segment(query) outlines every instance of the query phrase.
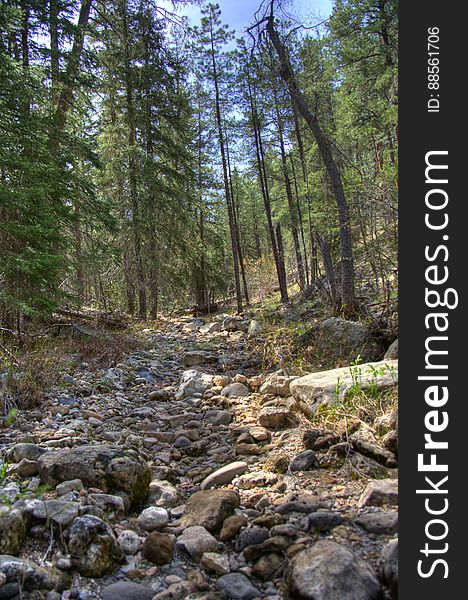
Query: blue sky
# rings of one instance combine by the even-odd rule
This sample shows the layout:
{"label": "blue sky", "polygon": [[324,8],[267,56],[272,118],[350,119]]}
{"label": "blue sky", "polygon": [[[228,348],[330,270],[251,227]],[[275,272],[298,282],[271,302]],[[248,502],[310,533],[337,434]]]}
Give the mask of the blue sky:
{"label": "blue sky", "polygon": [[[252,21],[253,16],[260,4],[261,0],[212,0],[220,5],[222,13],[222,22],[229,24],[239,35]],[[331,11],[333,0],[294,0],[291,4],[289,10],[301,17],[301,21],[309,19],[311,24],[315,24],[318,19],[322,19],[328,17]],[[188,6],[180,12],[187,16],[192,20],[193,24],[198,24],[200,19],[200,8],[193,6]]]}

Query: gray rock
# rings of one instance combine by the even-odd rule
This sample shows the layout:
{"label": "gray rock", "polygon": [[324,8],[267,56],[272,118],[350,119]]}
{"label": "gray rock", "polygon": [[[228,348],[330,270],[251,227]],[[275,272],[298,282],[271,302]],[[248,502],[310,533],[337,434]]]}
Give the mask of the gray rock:
{"label": "gray rock", "polygon": [[221,325],[222,325],[220,321],[215,321],[217,322],[206,323],[208,324],[203,325],[199,328],[199,332],[203,334],[207,334],[211,333],[220,332],[221,330]]}
{"label": "gray rock", "polygon": [[18,443],[8,450],[6,454],[7,461],[11,463],[17,463],[24,459],[35,461],[43,454],[49,451],[49,449],[32,443]]}
{"label": "gray rock", "polygon": [[36,519],[50,521],[62,526],[65,527],[72,523],[79,513],[79,504],[75,502],[70,502],[63,500],[53,500],[42,501],[33,509],[33,517]]}
{"label": "gray rock", "polygon": [[246,547],[260,544],[269,538],[270,533],[268,529],[264,527],[257,526],[253,526],[244,529],[240,532],[237,538],[235,547],[237,552],[243,551]]}
{"label": "gray rock", "polygon": [[371,363],[365,363],[355,367],[345,367],[308,374],[291,382],[290,387],[291,393],[299,406],[306,414],[314,414],[320,404],[325,404],[331,405],[343,401],[349,391],[357,384],[362,391],[372,386],[382,390],[397,386],[398,379],[398,361],[389,360]]}
{"label": "gray rock", "polygon": [[31,592],[37,591],[42,593],[53,590],[63,592],[67,587],[68,580],[65,574],[51,567],[45,568],[41,567],[32,561],[7,555],[0,555],[0,575],[3,575],[5,582],[1,589],[4,593],[9,586],[12,592],[16,592],[9,596],[4,595],[3,598],[16,598],[16,594],[19,594],[19,589],[18,582],[21,581],[22,591]]}
{"label": "gray rock", "polygon": [[344,546],[328,540],[322,540],[295,555],[291,561],[287,576],[290,592],[293,597],[304,600],[380,600],[381,592],[379,583],[368,565],[351,551]]}
{"label": "gray rock", "polygon": [[138,519],[139,526],[143,529],[147,531],[152,531],[164,528],[169,522],[169,514],[165,508],[152,506],[143,510],[139,516]]}
{"label": "gray rock", "polygon": [[221,390],[221,395],[227,397],[244,397],[249,395],[250,393],[248,388],[244,383],[235,382],[228,385]]}
{"label": "gray rock", "polygon": [[291,462],[289,467],[291,471],[306,471],[319,468],[320,465],[314,451],[312,450],[306,450],[295,456]]}
{"label": "gray rock", "polygon": [[14,555],[17,554],[26,536],[26,525],[25,520],[21,511],[10,506],[0,505],[0,554]]}
{"label": "gray rock", "polygon": [[190,439],[189,439],[185,436],[179,436],[175,441],[173,445],[175,449],[176,448],[187,448],[192,445],[190,444],[192,443]]}
{"label": "gray rock", "polygon": [[359,355],[363,361],[371,361],[380,360],[385,352],[382,343],[371,332],[365,324],[353,321],[349,321],[338,317],[332,317],[327,319],[317,326],[310,332],[324,350],[330,350],[341,358],[353,360]]}
{"label": "gray rock", "polygon": [[398,357],[398,339],[399,338],[395,339],[387,350],[384,356],[384,359],[397,359]]}
{"label": "gray rock", "polygon": [[135,532],[131,530],[124,530],[120,532],[117,538],[117,542],[123,551],[127,555],[135,555],[138,551],[141,545],[141,540],[139,535]]}
{"label": "gray rock", "polygon": [[189,397],[197,393],[202,394],[213,386],[213,376],[205,373],[200,372],[194,369],[190,369],[183,372],[180,385],[175,396],[176,400],[181,400]]}
{"label": "gray rock", "polygon": [[199,525],[205,528],[210,532],[216,532],[220,530],[225,519],[233,514],[240,503],[239,494],[231,490],[211,490],[202,490],[192,495],[186,503],[184,513],[180,524],[185,527],[189,527]]}
{"label": "gray rock", "polygon": [[124,560],[124,553],[118,544],[112,529],[102,520],[94,516],[86,515],[75,520],[68,531],[68,548],[75,560],[77,570],[86,577],[100,577],[114,572]]}
{"label": "gray rock", "polygon": [[265,381],[260,388],[260,393],[267,394],[271,394],[279,396],[290,396],[290,383],[299,377],[297,377],[284,375],[283,371],[279,370],[269,375]]}
{"label": "gray rock", "polygon": [[298,417],[293,411],[285,407],[265,407],[260,412],[258,416],[258,424],[268,429],[283,429],[298,426]]}
{"label": "gray rock", "polygon": [[140,502],[147,496],[151,473],[145,461],[133,450],[114,446],[98,445],[88,445],[71,448],[65,448],[44,454],[38,459],[39,475],[44,483],[55,485],[73,479],[80,479],[86,487],[98,487],[108,494],[120,489],[127,493],[132,504]]}
{"label": "gray rock", "polygon": [[107,586],[102,589],[101,594],[102,600],[152,600],[155,594],[154,590],[138,583],[130,582],[118,582]]}
{"label": "gray rock", "polygon": [[84,489],[83,482],[79,479],[73,479],[75,480],[66,481],[61,483],[56,486],[55,491],[58,496],[63,496],[68,493],[74,491],[79,492]]}
{"label": "gray rock", "polygon": [[392,598],[394,600],[398,600],[398,539],[397,539],[389,542],[389,543],[384,549],[382,556],[383,562],[382,571],[382,575],[385,582],[391,590]]}
{"label": "gray rock", "polygon": [[178,538],[176,543],[177,547],[183,549],[195,562],[199,562],[205,552],[217,552],[219,545],[216,539],[202,526],[192,526],[185,529],[181,536]]}
{"label": "gray rock", "polygon": [[380,479],[382,480],[370,481],[360,497],[359,502],[359,507],[370,506],[398,505],[398,480],[394,479]]}
{"label": "gray rock", "polygon": [[172,508],[180,504],[181,499],[181,495],[178,489],[173,484],[166,480],[158,480],[156,479],[150,482],[148,500],[152,505],[168,508]]}
{"label": "gray rock", "polygon": [[259,322],[255,320],[251,320],[247,331],[247,336],[250,338],[254,338],[258,336],[261,332],[262,331],[262,327],[260,323]]}
{"label": "gray rock", "polygon": [[186,352],[183,358],[184,364],[189,367],[199,365],[217,363],[218,361],[218,357],[217,355],[207,351],[203,351],[192,351]]}
{"label": "gray rock", "polygon": [[92,493],[88,495],[86,501],[87,504],[98,507],[106,516],[109,521],[117,521],[124,517],[126,512],[125,503],[123,498],[117,495]]}
{"label": "gray rock", "polygon": [[379,534],[393,534],[397,532],[398,528],[398,513],[390,511],[377,511],[379,512],[368,513],[360,516],[355,519],[355,523],[370,533]]}
{"label": "gray rock", "polygon": [[228,411],[224,410],[210,410],[205,415],[205,422],[216,425],[228,425],[232,420],[232,413]]}
{"label": "gray rock", "polygon": [[237,476],[247,471],[248,467],[247,463],[241,461],[237,461],[224,466],[207,476],[202,482],[200,486],[201,490],[205,490],[218,485],[224,485],[229,483]]}
{"label": "gray rock", "polygon": [[256,597],[260,597],[261,593],[259,589],[255,587],[245,575],[241,573],[229,573],[219,578],[217,582],[217,587],[225,593],[227,597],[236,600],[250,600]]}
{"label": "gray rock", "polygon": [[319,531],[321,533],[329,531],[345,522],[346,520],[343,516],[338,513],[327,511],[319,511],[309,514],[306,518],[307,530],[313,532]]}

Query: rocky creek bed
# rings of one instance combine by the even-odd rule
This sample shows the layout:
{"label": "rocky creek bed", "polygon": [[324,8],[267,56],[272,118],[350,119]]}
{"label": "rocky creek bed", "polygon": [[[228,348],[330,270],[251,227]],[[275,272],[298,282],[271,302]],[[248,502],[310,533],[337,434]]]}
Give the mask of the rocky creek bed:
{"label": "rocky creek bed", "polygon": [[[303,406],[310,396],[315,404],[331,397],[322,376],[319,388],[282,373],[261,374],[256,356],[247,350],[248,336],[258,335],[257,325],[237,320],[204,324],[195,319],[187,318],[167,323],[163,330],[144,330],[148,348],[134,353],[119,365],[91,373],[85,364],[65,378],[67,387],[52,388],[42,409],[19,413],[11,427],[0,430],[0,447],[5,466],[0,486],[0,599],[163,600],[228,598],[236,600],[297,598],[315,600],[365,600],[397,598],[397,412],[381,416],[372,425],[358,424],[352,432],[318,428]],[[386,367],[386,386],[394,385],[395,360]]]}

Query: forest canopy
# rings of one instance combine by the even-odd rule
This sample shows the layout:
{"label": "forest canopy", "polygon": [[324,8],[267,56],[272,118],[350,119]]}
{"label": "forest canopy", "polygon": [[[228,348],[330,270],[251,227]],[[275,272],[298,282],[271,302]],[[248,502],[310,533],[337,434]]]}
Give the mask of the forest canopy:
{"label": "forest canopy", "polygon": [[196,26],[177,14],[182,1],[164,9],[155,1],[117,0],[4,0],[0,5],[0,317],[2,327],[21,329],[25,319],[43,318],[59,307],[90,307],[125,312],[140,319],[156,318],[161,311],[194,305],[203,310],[222,298],[235,298],[238,312],[253,299],[278,291],[284,303],[294,294],[323,298],[335,314],[359,311],[369,302],[396,303],[397,249],[397,3],[393,0],[335,0],[330,17],[304,28],[277,0],[252,7],[251,27],[234,33],[224,22],[219,5],[203,3],[201,22]]}

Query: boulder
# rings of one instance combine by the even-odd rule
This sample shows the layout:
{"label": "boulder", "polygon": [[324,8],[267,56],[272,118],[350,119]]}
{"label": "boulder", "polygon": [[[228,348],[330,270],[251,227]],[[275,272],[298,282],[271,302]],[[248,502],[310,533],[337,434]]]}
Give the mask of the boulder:
{"label": "boulder", "polygon": [[398,361],[394,360],[360,364],[356,366],[339,368],[309,374],[294,380],[290,385],[291,394],[301,409],[305,414],[313,415],[321,404],[334,404],[343,401],[347,394],[353,389],[364,390],[371,387],[383,390],[396,386],[398,381]]}
{"label": "boulder", "polygon": [[89,515],[76,518],[68,531],[68,549],[74,559],[76,567],[79,573],[87,577],[101,577],[116,571],[124,559],[124,554],[118,543],[114,533],[110,526],[96,516]]}
{"label": "boulder", "polygon": [[132,504],[140,503],[147,495],[151,477],[151,473],[145,461],[133,450],[114,446],[98,445],[86,445],[72,448],[65,448],[44,454],[38,459],[39,474],[43,482],[52,485],[74,479],[80,479],[86,487],[97,487],[107,493],[111,493],[117,490],[123,491],[127,493]]}
{"label": "boulder", "polygon": [[321,540],[312,546],[296,554],[291,561],[287,576],[288,584],[291,595],[295,598],[305,600],[380,600],[382,596],[379,582],[368,565],[348,548],[329,540]]}
{"label": "boulder", "polygon": [[382,359],[384,352],[384,347],[380,340],[376,338],[370,330],[367,325],[359,322],[349,321],[339,317],[331,317],[314,327],[308,335],[313,337],[323,351],[332,353],[338,358],[353,360],[360,356],[363,361],[377,361]]}

